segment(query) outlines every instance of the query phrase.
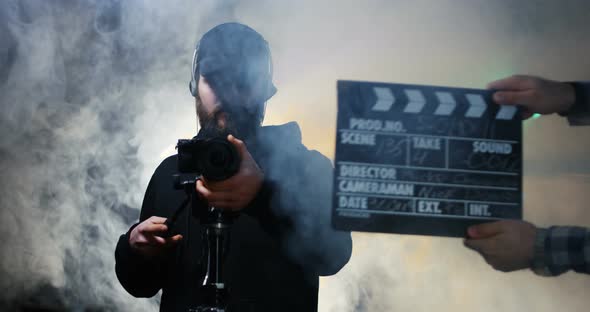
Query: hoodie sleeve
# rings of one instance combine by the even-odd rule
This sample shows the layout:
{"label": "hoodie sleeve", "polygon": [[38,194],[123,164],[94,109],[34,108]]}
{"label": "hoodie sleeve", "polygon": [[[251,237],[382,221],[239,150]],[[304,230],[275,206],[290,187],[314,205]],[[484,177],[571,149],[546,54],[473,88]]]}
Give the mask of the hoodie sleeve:
{"label": "hoodie sleeve", "polygon": [[333,168],[330,160],[317,151],[310,151],[301,142],[301,133],[299,127],[296,123],[290,123],[275,129],[275,136],[266,139],[271,145],[269,154],[273,155],[267,165],[268,172],[266,193],[269,200],[271,212],[279,221],[283,246],[287,254],[297,263],[305,267],[310,271],[323,276],[332,275],[338,272],[349,260],[352,252],[352,241],[350,232],[337,231],[332,228],[331,219],[331,212]]}
{"label": "hoodie sleeve", "polygon": [[293,207],[294,213],[291,217],[293,229],[287,239],[292,242],[291,246],[298,246],[288,251],[298,262],[309,265],[318,275],[325,276],[336,274],[350,259],[352,251],[352,242],[351,233],[347,231],[338,231],[333,229],[331,220],[332,214],[332,196],[333,168],[331,162],[319,152],[306,150],[303,159],[299,162],[297,186],[289,189],[290,193],[282,199],[291,198],[281,204],[288,205],[290,202],[298,207]]}
{"label": "hoodie sleeve", "polygon": [[566,113],[560,115],[567,117],[568,121],[570,125],[575,126],[590,125],[590,81],[586,82],[574,82],[570,83],[574,88],[575,91],[576,101],[571,109]]}
{"label": "hoodie sleeve", "polygon": [[129,237],[131,232],[137,225],[155,214],[156,193],[155,186],[157,178],[155,173],[151,180],[145,194],[140,215],[140,220],[129,229],[127,233],[121,235],[117,244],[115,252],[115,258],[116,262],[115,269],[118,279],[127,292],[136,297],[153,297],[163,286],[165,271],[165,258],[148,258],[132,249],[129,242]]}

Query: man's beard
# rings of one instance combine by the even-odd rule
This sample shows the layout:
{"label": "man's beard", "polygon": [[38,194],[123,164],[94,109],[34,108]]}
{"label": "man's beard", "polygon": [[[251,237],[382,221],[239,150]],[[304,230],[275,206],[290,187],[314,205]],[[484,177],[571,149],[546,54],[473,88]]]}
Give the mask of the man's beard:
{"label": "man's beard", "polygon": [[[229,133],[241,140],[248,139],[255,135],[259,126],[255,116],[248,112],[245,108],[229,109],[223,109],[223,105],[216,107],[214,111],[210,113],[206,112],[200,100],[197,97],[196,106],[197,116],[201,127],[200,132],[208,137],[218,136],[222,136],[226,137]],[[219,122],[222,113],[225,117],[225,122]]]}

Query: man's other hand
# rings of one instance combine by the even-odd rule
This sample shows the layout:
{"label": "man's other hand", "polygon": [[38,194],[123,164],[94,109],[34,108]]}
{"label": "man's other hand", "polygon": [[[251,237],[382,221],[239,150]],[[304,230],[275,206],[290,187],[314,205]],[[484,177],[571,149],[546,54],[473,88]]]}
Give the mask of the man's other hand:
{"label": "man's other hand", "polygon": [[238,211],[244,208],[255,198],[261,187],[264,179],[264,175],[249,152],[244,142],[228,134],[228,141],[232,143],[237,149],[241,159],[240,167],[237,173],[228,179],[221,181],[208,181],[204,179],[196,181],[196,191],[213,207],[235,211]]}
{"label": "man's other hand", "polygon": [[575,102],[575,92],[573,86],[567,83],[548,80],[539,77],[519,75],[509,77],[492,82],[487,85],[488,89],[496,90],[493,96],[495,102],[502,105],[518,105],[523,107],[523,118],[527,119],[536,113],[542,114],[563,113],[567,112]]}
{"label": "man's other hand", "polygon": [[497,222],[475,225],[468,228],[468,238],[463,242],[466,246],[480,253],[488,264],[500,271],[507,272],[513,271],[530,267],[534,256],[534,246],[536,231],[537,230],[535,226],[527,222],[516,220],[503,220]]}
{"label": "man's other hand", "polygon": [[182,238],[181,234],[166,238],[159,236],[165,233],[168,229],[167,225],[165,225],[166,218],[153,216],[138,224],[132,231],[129,236],[129,241],[131,248],[132,248],[141,254],[147,257],[152,257],[160,255],[168,248],[177,244]]}

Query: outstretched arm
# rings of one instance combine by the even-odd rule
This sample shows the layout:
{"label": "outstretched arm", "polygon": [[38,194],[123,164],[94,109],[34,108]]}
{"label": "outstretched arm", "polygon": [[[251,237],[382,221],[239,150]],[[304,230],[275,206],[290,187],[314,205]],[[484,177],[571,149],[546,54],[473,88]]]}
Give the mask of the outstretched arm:
{"label": "outstretched arm", "polygon": [[579,227],[552,227],[548,229],[537,228],[530,223],[518,220],[505,220],[497,222],[487,223],[473,226],[468,229],[469,238],[465,240],[465,245],[481,254],[485,261],[498,270],[505,272],[509,272],[521,269],[530,268],[539,275],[552,276],[561,274],[569,270],[573,270],[577,272],[590,274],[590,230]]}
{"label": "outstretched arm", "polygon": [[527,119],[536,113],[541,114],[550,114],[557,113],[568,118],[571,125],[590,125],[590,82],[573,82],[569,83],[554,81],[533,76],[517,75],[509,77],[492,82],[487,85],[489,89],[495,90],[494,96],[494,101],[502,105],[518,105],[522,107],[524,111],[524,118]]}
{"label": "outstretched arm", "polygon": [[129,231],[120,237],[115,251],[116,264],[115,268],[117,276],[122,286],[131,294],[136,297],[152,297],[163,287],[166,265],[172,248],[183,238],[179,235],[167,238],[161,237],[162,233],[166,233],[168,229],[164,223],[166,218],[155,216],[155,201],[154,178],[153,176],[145,195],[140,216],[140,222],[132,226]]}
{"label": "outstretched arm", "polygon": [[196,191],[213,206],[232,211],[242,211],[258,218],[262,226],[280,240],[286,252],[294,261],[319,275],[331,275],[337,273],[349,260],[352,249],[352,243],[350,232],[334,231],[331,226],[331,190],[333,169],[329,160],[318,152],[308,150],[299,143],[300,139],[290,137],[272,140],[273,144],[283,144],[283,140],[288,143],[283,151],[274,146],[270,149],[272,153],[265,163],[270,171],[264,172],[259,168],[244,143],[230,135],[227,139],[236,146],[242,160],[237,174],[226,180],[217,182],[211,181],[197,181]]}

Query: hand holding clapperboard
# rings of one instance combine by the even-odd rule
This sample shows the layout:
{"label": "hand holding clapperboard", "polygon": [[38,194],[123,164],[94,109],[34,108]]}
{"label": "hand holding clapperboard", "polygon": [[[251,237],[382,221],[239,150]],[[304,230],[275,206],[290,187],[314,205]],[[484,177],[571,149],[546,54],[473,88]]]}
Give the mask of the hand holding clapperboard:
{"label": "hand holding clapperboard", "polygon": [[343,230],[464,237],[469,225],[501,219],[522,219],[522,123],[516,106],[500,106],[492,102],[490,90],[348,81],[338,81],[338,110],[332,219],[333,227]]}

